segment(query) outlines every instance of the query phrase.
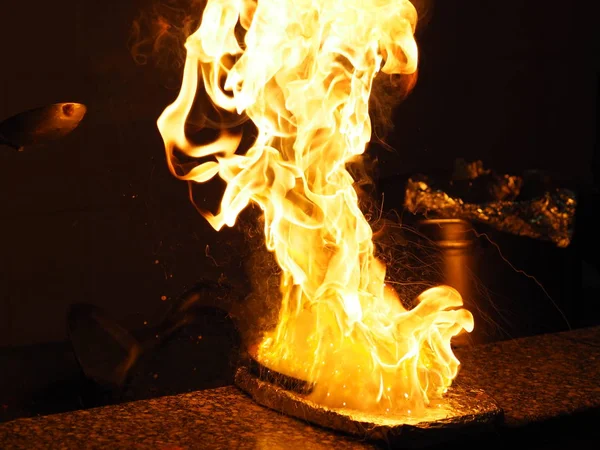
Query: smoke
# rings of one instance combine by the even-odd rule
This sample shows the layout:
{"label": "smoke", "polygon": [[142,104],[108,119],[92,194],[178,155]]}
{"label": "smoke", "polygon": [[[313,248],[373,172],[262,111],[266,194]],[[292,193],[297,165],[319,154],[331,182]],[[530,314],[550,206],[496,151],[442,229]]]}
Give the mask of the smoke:
{"label": "smoke", "polygon": [[[393,112],[408,96],[416,85],[418,77],[418,71],[412,74],[402,75],[390,75],[380,72],[374,79],[369,105],[373,131],[372,140],[386,147],[385,138],[394,128],[393,117]],[[417,12],[418,18],[417,28],[415,32],[417,36],[424,30],[431,17],[432,11],[430,0],[410,0]]]}
{"label": "smoke", "polygon": [[410,93],[416,84],[417,78],[417,72],[407,75],[390,75],[380,72],[374,79],[369,105],[373,131],[372,139],[385,145],[385,138],[394,127],[393,116],[393,111]]}
{"label": "smoke", "polygon": [[142,9],[132,23],[128,45],[131,54],[135,62],[140,65],[151,65],[154,70],[158,70],[162,76],[167,78],[169,86],[172,78],[176,78],[177,82],[172,87],[178,86],[182,67],[185,61],[185,52],[184,45],[187,37],[195,31],[200,24],[206,0],[153,0]]}

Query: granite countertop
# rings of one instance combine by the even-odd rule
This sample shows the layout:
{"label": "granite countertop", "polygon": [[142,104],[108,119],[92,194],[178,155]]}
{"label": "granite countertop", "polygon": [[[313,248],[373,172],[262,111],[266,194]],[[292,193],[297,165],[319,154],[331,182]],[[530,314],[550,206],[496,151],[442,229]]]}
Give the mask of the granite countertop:
{"label": "granite countertop", "polygon": [[457,379],[473,387],[482,389],[496,401],[504,411],[504,423],[508,426],[519,426],[542,421],[562,415],[600,408],[600,327],[592,327],[566,332],[534,336],[468,348],[457,349],[456,353],[462,364],[462,369]]}
{"label": "granite countertop", "polygon": [[20,419],[0,425],[0,449],[83,448],[124,448],[170,450],[197,448],[223,449],[231,448],[282,449],[298,448],[315,449],[328,449],[338,445],[350,449],[367,449],[376,447],[301,422],[260,406],[234,386],[226,387],[111,406],[29,419]]}
{"label": "granite countertop", "polygon": [[[234,386],[74,412],[12,421],[0,425],[0,447],[6,450],[20,448],[148,448],[168,450],[195,448],[252,448],[277,449],[302,448],[313,449],[328,448],[367,449],[376,447],[372,444],[328,431],[288,417],[258,405]],[[457,351],[464,366],[459,376],[460,382],[484,390],[505,410],[504,426],[515,428],[557,417],[600,408],[600,326],[568,332],[538,336],[461,349]]]}

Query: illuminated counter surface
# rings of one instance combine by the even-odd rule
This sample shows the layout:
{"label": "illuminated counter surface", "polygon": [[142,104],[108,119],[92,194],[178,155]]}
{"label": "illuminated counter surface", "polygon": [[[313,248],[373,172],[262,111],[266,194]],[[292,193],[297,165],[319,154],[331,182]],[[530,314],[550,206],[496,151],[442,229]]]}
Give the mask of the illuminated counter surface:
{"label": "illuminated counter surface", "polygon": [[[352,449],[378,448],[371,444],[315,427],[259,406],[234,386],[49,416],[15,420],[0,425],[0,448],[6,450],[14,448],[133,448],[174,449],[201,448],[313,449],[338,448]],[[464,366],[459,376],[462,381],[489,394],[504,409],[504,421],[493,432],[477,437],[477,442],[504,445],[522,440],[525,435],[538,444],[527,448],[560,448],[572,443],[577,448],[596,448],[600,434],[598,423],[600,408],[600,326],[562,333],[543,335],[463,349],[457,352]],[[471,435],[460,439],[475,440]]]}

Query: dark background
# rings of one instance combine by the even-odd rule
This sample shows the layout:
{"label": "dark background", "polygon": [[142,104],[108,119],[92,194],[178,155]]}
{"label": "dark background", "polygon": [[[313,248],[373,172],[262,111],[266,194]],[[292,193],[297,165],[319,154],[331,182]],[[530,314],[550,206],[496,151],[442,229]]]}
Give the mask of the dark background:
{"label": "dark background", "polygon": [[[215,233],[189,203],[186,185],[169,175],[155,120],[178,91],[167,88],[158,68],[134,63],[127,45],[132,22],[148,2],[105,0],[47,2],[34,0],[27,2],[3,2],[0,8],[2,61],[0,65],[0,118],[50,102],[75,101],[88,105],[88,114],[78,129],[62,141],[18,154],[3,148],[0,156],[0,348],[13,357],[0,361],[2,373],[19,378],[24,370],[47,371],[49,378],[63,371],[60,356],[24,363],[21,354],[33,355],[37,347],[66,341],[65,314],[70,303],[87,302],[103,307],[128,327],[139,328],[153,322],[155,311],[171,299],[202,277],[214,279],[239,272],[240,264],[233,242],[240,237],[233,229]],[[597,16],[591,2],[524,0],[504,1],[442,0],[433,3],[419,37],[421,64],[417,87],[395,113],[395,129],[387,140],[394,151],[378,151],[380,178],[450,168],[456,158],[482,159],[486,166],[513,173],[532,168],[552,170],[585,190],[593,190],[597,148],[596,119],[598,80]],[[577,289],[596,283],[596,268],[570,255],[570,263],[584,267],[575,282]],[[388,182],[386,195],[392,202],[404,186]],[[7,388],[10,377],[0,380]]]}

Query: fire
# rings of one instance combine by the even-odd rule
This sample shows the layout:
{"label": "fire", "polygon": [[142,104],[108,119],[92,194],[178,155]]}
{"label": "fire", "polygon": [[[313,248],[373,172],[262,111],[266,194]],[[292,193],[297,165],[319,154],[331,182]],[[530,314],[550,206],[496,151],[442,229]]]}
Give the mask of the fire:
{"label": "fire", "polygon": [[[185,41],[187,55],[179,97],[162,114],[157,123],[165,144],[170,169],[178,178],[203,183],[217,175],[228,183],[218,213],[201,212],[215,229],[234,225],[238,214],[252,201],[263,210],[265,241],[281,268],[281,307],[277,329],[265,334],[255,356],[263,364],[279,372],[314,383],[311,399],[325,406],[381,414],[421,414],[433,399],[440,398],[458,373],[459,362],[451,351],[451,339],[462,331],[473,331],[473,316],[463,308],[459,293],[445,285],[422,292],[417,307],[406,311],[391,287],[385,285],[385,267],[374,255],[373,232],[359,207],[353,179],[345,165],[363,155],[372,133],[368,104],[373,80],[380,70],[386,74],[411,74],[417,70],[418,51],[414,36],[417,14],[413,5],[407,0],[208,0],[199,28]],[[241,140],[226,123],[220,125],[218,138],[206,145],[196,145],[186,138],[185,125],[200,83],[214,105],[233,117],[245,115],[256,125],[257,137],[246,154],[235,154]],[[204,160],[183,173],[174,156],[177,151]]]}

